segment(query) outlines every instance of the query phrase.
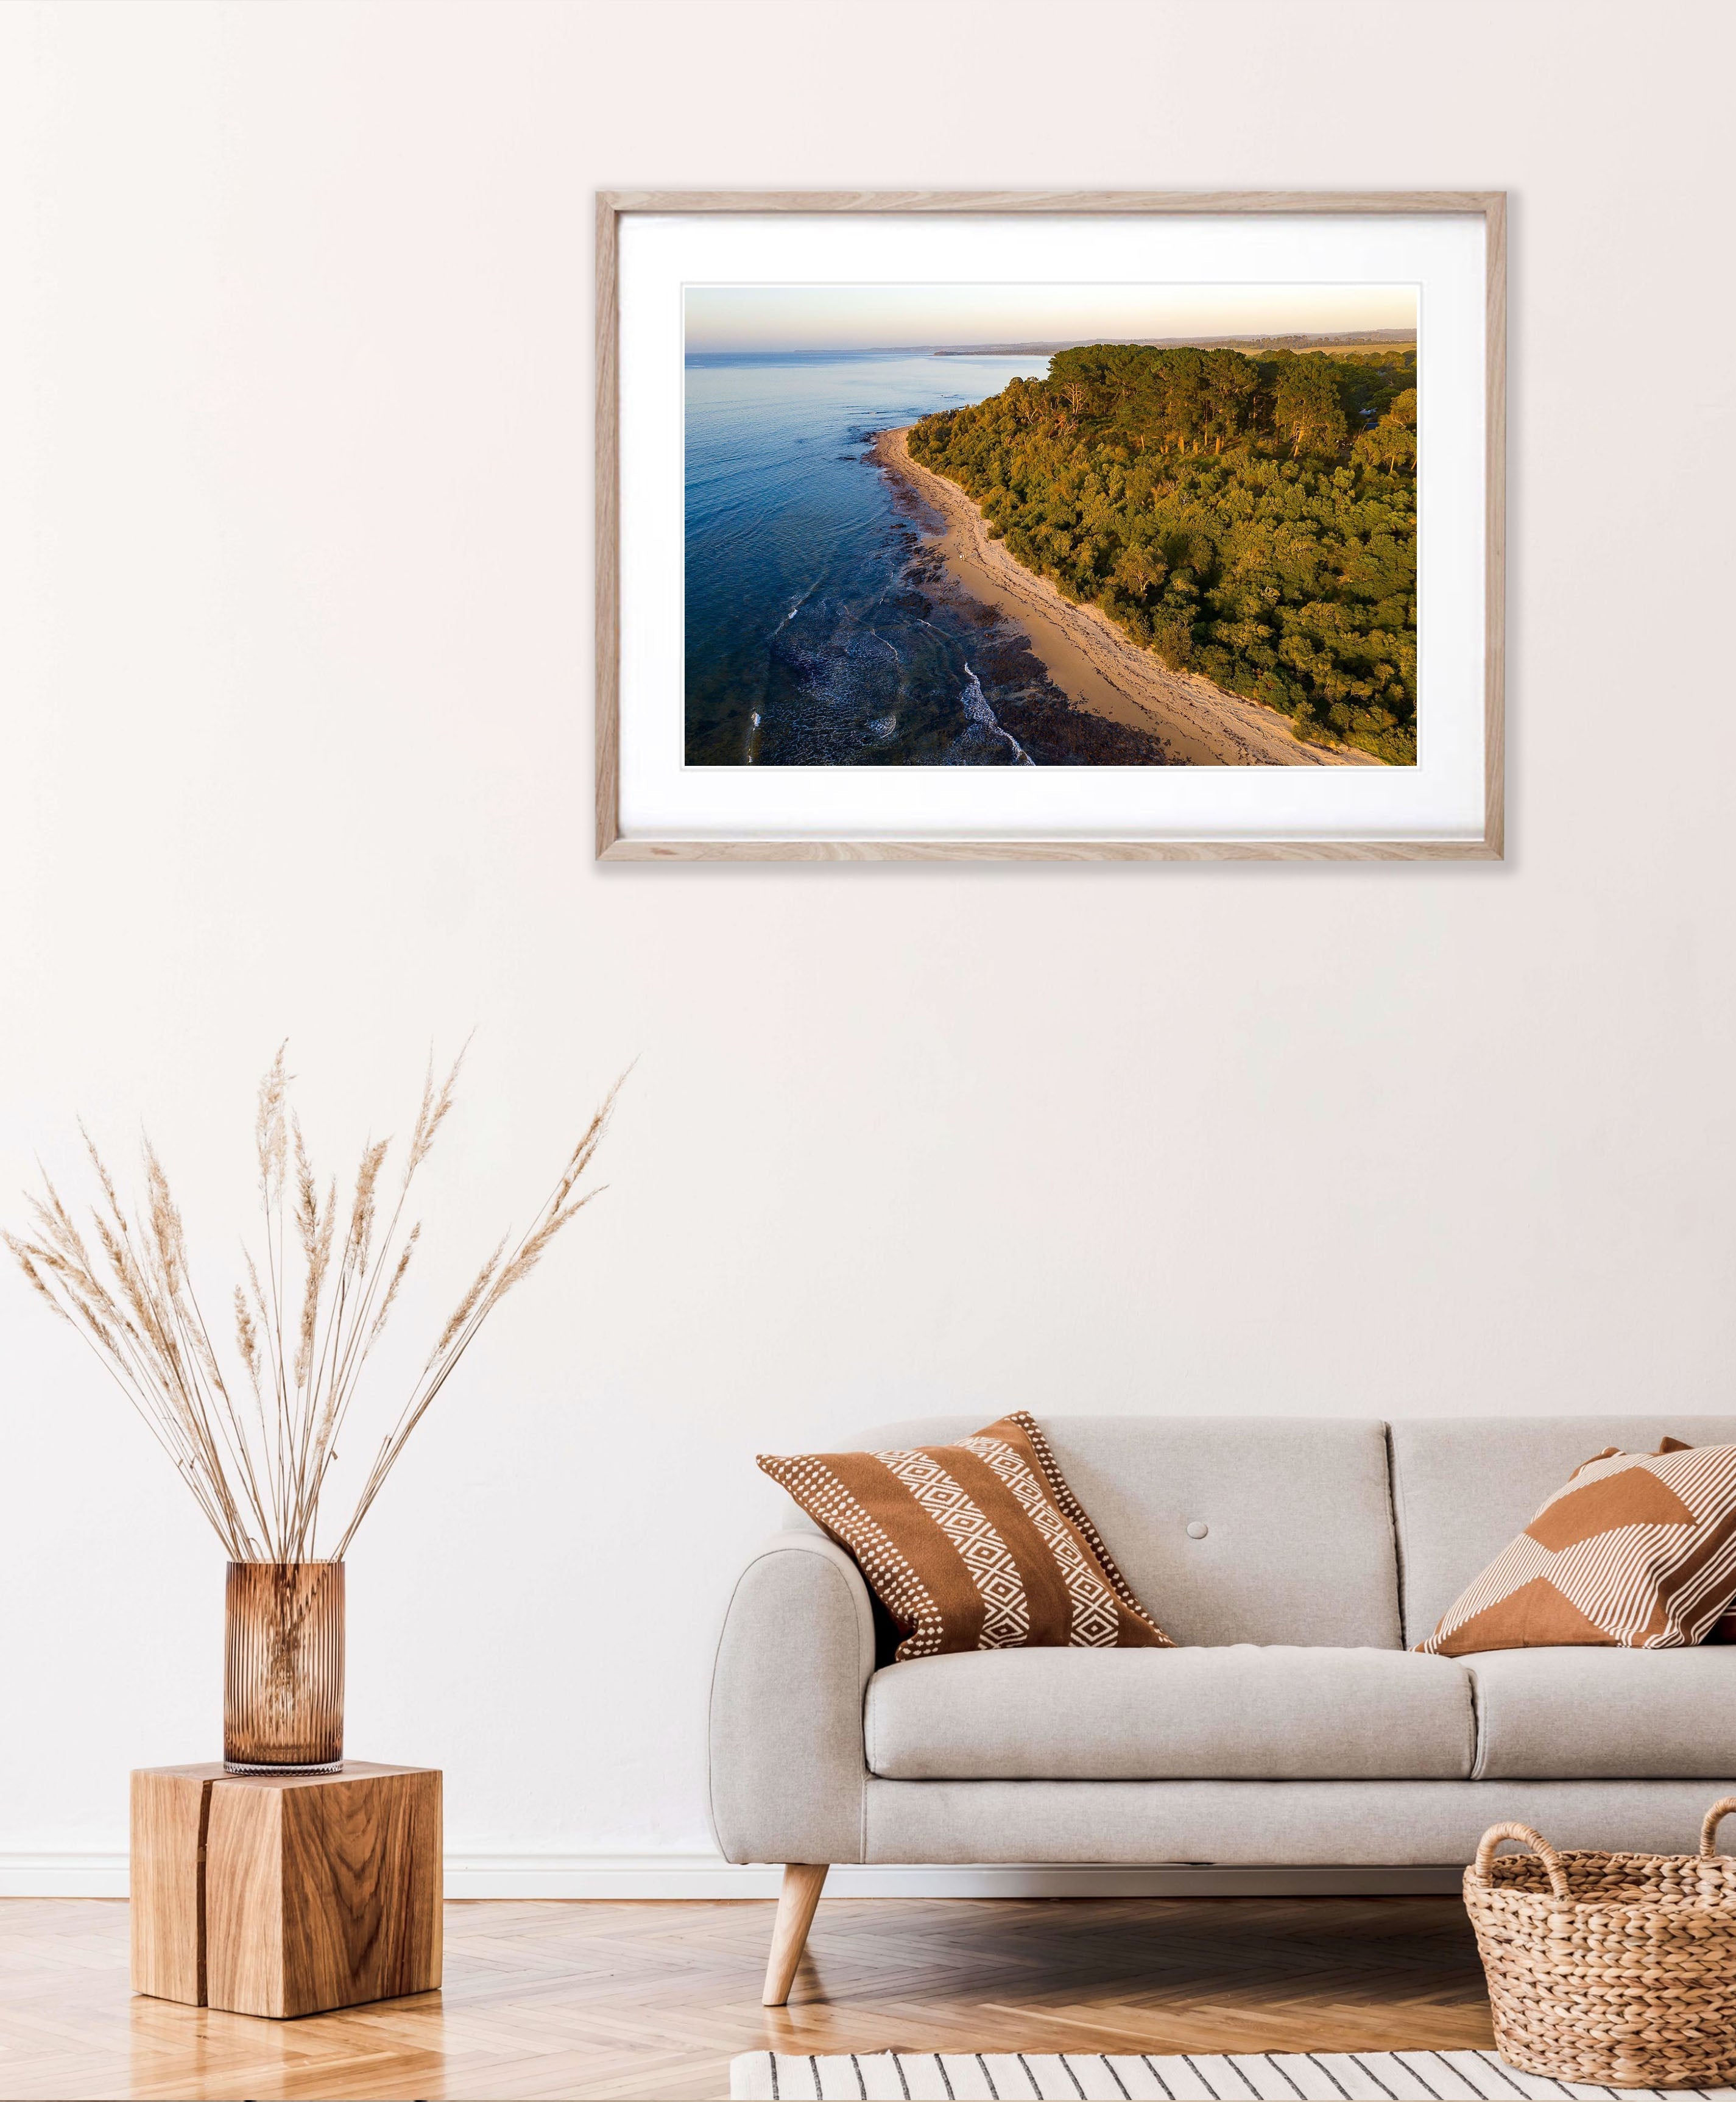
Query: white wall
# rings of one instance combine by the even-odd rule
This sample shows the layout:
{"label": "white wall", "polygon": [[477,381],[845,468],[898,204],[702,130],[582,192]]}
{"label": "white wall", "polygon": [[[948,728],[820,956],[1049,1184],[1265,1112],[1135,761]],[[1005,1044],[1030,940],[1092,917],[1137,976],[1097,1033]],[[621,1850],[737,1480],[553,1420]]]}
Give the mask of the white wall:
{"label": "white wall", "polygon": [[[526,1204],[601,1085],[641,1053],[608,1155],[610,1192],[485,1337],[358,1541],[352,1564],[351,1749],[443,1766],[461,1888],[587,1888],[586,1863],[705,1855],[701,1731],[711,1641],[732,1572],[780,1505],[751,1461],[921,1408],[1384,1412],[1729,1408],[1736,1330],[1728,614],[1732,442],[1725,102],[1736,39],[1723,6],[1241,4],[165,7],[0,9],[0,1191],[45,1162],[75,1180],[78,1113],[120,1150],[148,1118],[221,1279],[247,1179],[251,1086],[288,1032],[311,1128],[352,1146],[414,1090],[426,1045],[480,1027],[435,1213],[448,1280]],[[588,839],[591,193],[630,186],[1509,187],[1513,194],[1510,858],[1487,867],[596,867]],[[0,1281],[1,1848],[17,1887],[96,1888],[122,1844],[127,1767],[211,1755],[219,1732],[221,1554],[116,1394],[19,1285]]]}

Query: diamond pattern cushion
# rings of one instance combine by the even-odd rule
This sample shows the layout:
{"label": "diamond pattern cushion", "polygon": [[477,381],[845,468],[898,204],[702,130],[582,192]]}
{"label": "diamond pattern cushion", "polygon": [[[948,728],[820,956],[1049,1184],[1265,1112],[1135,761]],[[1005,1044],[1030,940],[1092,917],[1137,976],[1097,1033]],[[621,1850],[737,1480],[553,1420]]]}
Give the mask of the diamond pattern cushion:
{"label": "diamond pattern cushion", "polygon": [[1716,1624],[1736,1585],[1736,1444],[1692,1448],[1667,1437],[1654,1454],[1636,1454],[1612,1448],[1586,1462],[1450,1608],[1419,1650],[1450,1656],[1498,1650],[1577,1645],[1663,1649],[1697,1644]]}
{"label": "diamond pattern cushion", "polygon": [[759,1463],[856,1561],[901,1634],[898,1659],[1005,1647],[1167,1647],[1172,1645],[1132,1592],[1060,1470],[1034,1418],[1019,1412],[958,1443],[874,1452],[760,1457]]}

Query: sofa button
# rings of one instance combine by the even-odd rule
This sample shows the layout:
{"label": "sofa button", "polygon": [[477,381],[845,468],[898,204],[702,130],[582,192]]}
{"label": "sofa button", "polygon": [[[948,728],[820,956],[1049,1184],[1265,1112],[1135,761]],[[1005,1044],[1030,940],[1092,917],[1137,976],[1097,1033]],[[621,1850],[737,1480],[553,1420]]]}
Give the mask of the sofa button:
{"label": "sofa button", "polygon": [[1207,1537],[1210,1528],[1206,1522],[1196,1520],[1189,1523],[1185,1528],[1189,1538],[1198,1540]]}

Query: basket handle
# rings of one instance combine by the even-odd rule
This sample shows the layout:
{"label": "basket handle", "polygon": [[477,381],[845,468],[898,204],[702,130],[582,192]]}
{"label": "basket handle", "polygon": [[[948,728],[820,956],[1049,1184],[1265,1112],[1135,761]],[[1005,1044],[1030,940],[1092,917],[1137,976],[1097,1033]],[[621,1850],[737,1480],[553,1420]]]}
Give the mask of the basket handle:
{"label": "basket handle", "polygon": [[[1490,1881],[1490,1868],[1499,1844],[1506,1839],[1521,1843],[1540,1860],[1548,1877],[1552,1895],[1558,1903],[1571,1902],[1570,1886],[1560,1858],[1556,1851],[1532,1829],[1521,1824],[1510,1822],[1495,1825],[1484,1835],[1477,1853],[1474,1873],[1478,1883],[1487,1886]],[[1736,1798],[1732,1798],[1720,1808],[1736,1809]]]}
{"label": "basket handle", "polygon": [[1700,1858],[1708,1860],[1716,1858],[1715,1845],[1718,1827],[1724,1817],[1736,1812],[1736,1795],[1720,1799],[1707,1812],[1703,1824],[1699,1851]]}

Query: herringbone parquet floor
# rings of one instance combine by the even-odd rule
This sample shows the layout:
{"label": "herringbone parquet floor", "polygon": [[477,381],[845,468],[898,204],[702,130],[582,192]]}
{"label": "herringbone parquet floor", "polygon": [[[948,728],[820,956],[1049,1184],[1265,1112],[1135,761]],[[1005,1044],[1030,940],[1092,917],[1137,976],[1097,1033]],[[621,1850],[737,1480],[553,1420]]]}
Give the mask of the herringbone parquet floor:
{"label": "herringbone parquet floor", "polygon": [[122,2098],[342,2102],[508,2102],[508,2098],[698,2098],[727,2095],[728,2058],[742,2050],[1222,2051],[1486,2047],[1491,2040],[1482,1980],[1462,1907],[1455,1897],[1300,1900],[824,1900],[789,2008],[764,2011],[757,2002],[773,1908],[755,1902],[456,1903],[446,1907],[446,1984],[441,1993],[294,2022],[272,2023],[130,1996],[126,1908],[117,1900],[0,1900],[0,2096],[11,2102]]}

